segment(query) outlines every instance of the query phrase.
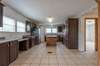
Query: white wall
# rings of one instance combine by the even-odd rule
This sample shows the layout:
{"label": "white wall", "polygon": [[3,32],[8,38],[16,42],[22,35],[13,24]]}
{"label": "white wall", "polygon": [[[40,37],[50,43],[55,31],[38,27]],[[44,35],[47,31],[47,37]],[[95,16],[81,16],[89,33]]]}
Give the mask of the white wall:
{"label": "white wall", "polygon": [[95,20],[91,21],[93,22],[88,22],[87,20],[86,25],[86,41],[88,42],[91,41],[89,42],[94,42],[95,40]]}
{"label": "white wall", "polygon": [[88,12],[83,14],[84,15],[79,16],[79,38],[78,42],[79,46],[79,51],[85,51],[85,28],[84,30],[85,26],[84,27],[85,23],[84,24],[85,21],[84,22],[85,18],[98,18],[98,12],[97,8],[94,8],[94,9]]}
{"label": "white wall", "polygon": [[4,7],[4,11],[3,15],[14,19],[20,21],[25,22],[27,19],[28,21],[28,19],[15,11],[11,8],[7,6]]}
{"label": "white wall", "polygon": [[6,39],[18,39],[22,38],[23,35],[28,35],[28,33],[19,33],[7,32],[0,32],[0,37],[6,37]]}
{"label": "white wall", "polygon": [[[29,20],[23,16],[15,11],[11,8],[5,5],[4,10],[4,14],[3,12],[4,16],[6,16],[12,18],[19,21],[24,22],[27,20]],[[17,33],[13,32],[0,32],[0,37],[6,37],[8,39],[16,38],[20,38],[24,35],[27,35],[29,33],[19,33],[15,32]]]}
{"label": "white wall", "polygon": [[42,26],[40,28],[40,36],[41,42],[45,42],[45,28],[46,27]]}
{"label": "white wall", "polygon": [[82,18],[80,18],[79,21],[79,40],[78,38],[79,43],[78,41],[79,46],[77,47],[79,47],[79,51],[84,51],[84,22]]}

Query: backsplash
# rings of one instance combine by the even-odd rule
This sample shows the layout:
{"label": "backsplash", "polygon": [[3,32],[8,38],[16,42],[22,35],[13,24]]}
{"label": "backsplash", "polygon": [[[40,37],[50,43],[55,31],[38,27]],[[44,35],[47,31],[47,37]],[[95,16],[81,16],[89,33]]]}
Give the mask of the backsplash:
{"label": "backsplash", "polygon": [[13,33],[9,32],[0,32],[0,37],[5,37],[7,39],[18,39],[22,38],[23,35],[31,35],[28,33],[17,33],[11,32]]}

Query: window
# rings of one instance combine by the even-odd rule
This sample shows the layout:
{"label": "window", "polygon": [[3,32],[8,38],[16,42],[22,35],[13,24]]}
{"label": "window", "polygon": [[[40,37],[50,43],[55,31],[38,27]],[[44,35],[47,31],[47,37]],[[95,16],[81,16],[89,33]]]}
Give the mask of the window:
{"label": "window", "polygon": [[[3,27],[0,27],[0,31],[5,32],[17,32],[15,31],[20,32],[25,32],[25,28],[26,24],[22,22],[18,21],[17,21],[14,19],[4,16],[3,17]],[[29,28],[29,27],[28,26],[28,28]]]}
{"label": "window", "polygon": [[4,16],[3,19],[3,31],[8,32],[15,32],[15,20]]}
{"label": "window", "polygon": [[52,33],[57,33],[57,29],[56,28],[52,28]]}
{"label": "window", "polygon": [[47,28],[46,31],[46,33],[52,33],[51,30],[51,28]]}
{"label": "window", "polygon": [[46,33],[57,33],[57,28],[46,28]]}
{"label": "window", "polygon": [[0,31],[3,31],[3,29],[4,28],[0,27]]}
{"label": "window", "polygon": [[25,26],[27,27],[27,32],[30,32],[30,28],[31,30],[30,25]]}
{"label": "window", "polygon": [[25,23],[17,21],[17,32],[25,32]]}

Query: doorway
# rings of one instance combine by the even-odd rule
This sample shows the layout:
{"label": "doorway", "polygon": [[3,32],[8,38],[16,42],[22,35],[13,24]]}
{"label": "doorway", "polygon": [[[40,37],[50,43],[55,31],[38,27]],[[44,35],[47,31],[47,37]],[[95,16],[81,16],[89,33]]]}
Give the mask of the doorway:
{"label": "doorway", "polygon": [[85,29],[86,27],[85,32],[85,50],[88,52],[92,52],[97,50],[98,49],[97,42],[97,19],[95,18],[86,18],[85,21]]}

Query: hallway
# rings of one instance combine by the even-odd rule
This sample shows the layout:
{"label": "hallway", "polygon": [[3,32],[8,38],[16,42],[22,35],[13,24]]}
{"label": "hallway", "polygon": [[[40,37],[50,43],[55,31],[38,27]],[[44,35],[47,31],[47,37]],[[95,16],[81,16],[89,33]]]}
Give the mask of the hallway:
{"label": "hallway", "polygon": [[41,44],[34,47],[27,51],[20,53],[20,54],[16,61],[14,62],[10,65],[8,66],[97,66],[97,57],[95,52],[89,52],[91,53],[87,52],[89,53],[84,52],[80,52],[77,50],[69,50],[65,48],[66,47],[61,44],[62,43],[57,43],[57,46],[55,47],[46,47],[46,46],[45,44]]}

